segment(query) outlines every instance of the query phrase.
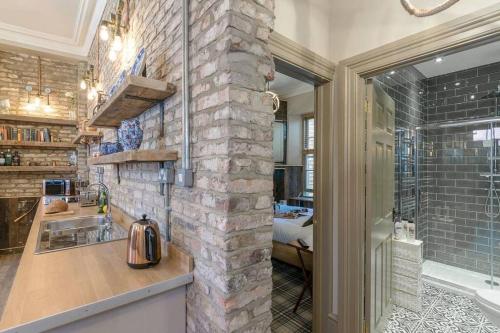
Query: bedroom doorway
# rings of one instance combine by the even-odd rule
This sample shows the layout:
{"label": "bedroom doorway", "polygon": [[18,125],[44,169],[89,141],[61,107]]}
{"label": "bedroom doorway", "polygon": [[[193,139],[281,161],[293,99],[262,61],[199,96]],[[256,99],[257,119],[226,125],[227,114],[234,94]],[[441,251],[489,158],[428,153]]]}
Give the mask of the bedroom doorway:
{"label": "bedroom doorway", "polygon": [[268,88],[279,97],[279,107],[275,112],[273,128],[274,187],[273,250],[272,254],[273,274],[272,308],[273,317],[272,332],[312,332],[313,306],[312,302],[313,246],[314,183],[315,151],[315,107],[314,84],[303,81],[283,73],[278,70]]}
{"label": "bedroom doorway", "polygon": [[[270,37],[269,41],[276,72],[313,86],[314,120],[308,123],[314,127],[314,167],[311,172],[313,185],[312,198],[313,214],[312,223],[314,248],[311,254],[312,260],[312,275],[309,275],[309,282],[313,284],[303,291],[307,295],[313,293],[312,301],[312,332],[334,332],[336,328],[336,318],[334,314],[336,310],[337,280],[333,268],[335,264],[336,234],[333,221],[336,209],[333,197],[333,190],[332,186],[334,173],[333,148],[331,144],[332,131],[334,127],[333,100],[333,82],[335,67],[331,62],[305,47],[274,31]],[[283,325],[281,330],[272,330],[276,332],[291,332]],[[300,275],[304,286],[304,275]],[[276,307],[271,311],[276,314]],[[301,147],[302,154],[304,149]]]}

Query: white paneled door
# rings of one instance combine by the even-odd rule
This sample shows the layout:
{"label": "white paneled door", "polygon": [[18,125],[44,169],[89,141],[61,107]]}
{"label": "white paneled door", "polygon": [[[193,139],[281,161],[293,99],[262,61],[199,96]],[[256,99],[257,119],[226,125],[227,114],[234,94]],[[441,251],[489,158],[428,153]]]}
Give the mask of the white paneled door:
{"label": "white paneled door", "polygon": [[367,206],[366,217],[366,241],[365,308],[366,330],[371,333],[383,332],[388,318],[391,314],[392,264],[392,244],[393,222],[394,192],[394,159],[395,117],[395,102],[388,94],[384,92],[377,82],[371,81],[367,86],[367,102],[366,106],[367,116],[366,174],[367,178],[366,201]]}

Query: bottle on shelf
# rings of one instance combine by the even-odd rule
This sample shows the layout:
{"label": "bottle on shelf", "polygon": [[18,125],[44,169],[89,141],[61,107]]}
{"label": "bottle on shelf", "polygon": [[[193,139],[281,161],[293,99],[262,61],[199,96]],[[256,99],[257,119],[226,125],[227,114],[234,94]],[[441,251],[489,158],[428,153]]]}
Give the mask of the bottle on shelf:
{"label": "bottle on shelf", "polygon": [[409,221],[408,226],[408,240],[413,241],[417,240],[416,239],[416,227],[414,222],[413,221]]}
{"label": "bottle on shelf", "polygon": [[20,156],[18,151],[15,151],[12,157],[12,165],[15,166],[20,166],[21,164]]}
{"label": "bottle on shelf", "polygon": [[107,212],[107,203],[106,192],[103,188],[99,194],[99,198],[98,203],[99,203],[98,208],[98,214],[106,214]]}
{"label": "bottle on shelf", "polygon": [[12,154],[10,150],[9,148],[5,154],[5,166],[11,166],[12,164]]}
{"label": "bottle on shelf", "polygon": [[71,166],[76,166],[78,161],[78,157],[77,156],[76,151],[73,151],[69,154],[68,159],[68,165]]}
{"label": "bottle on shelf", "polygon": [[3,151],[1,152],[0,153],[0,166],[5,166],[5,155]]}
{"label": "bottle on shelf", "polygon": [[404,228],[403,221],[400,215],[396,213],[395,209],[393,209],[394,232],[394,238],[397,240],[402,240],[405,238],[404,235]]}

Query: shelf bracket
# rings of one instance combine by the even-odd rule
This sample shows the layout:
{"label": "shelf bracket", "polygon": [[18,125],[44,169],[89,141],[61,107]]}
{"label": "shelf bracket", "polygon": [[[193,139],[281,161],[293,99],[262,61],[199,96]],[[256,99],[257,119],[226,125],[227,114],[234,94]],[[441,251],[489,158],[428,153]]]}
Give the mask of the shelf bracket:
{"label": "shelf bracket", "polygon": [[163,138],[164,136],[165,129],[164,128],[164,118],[165,112],[164,107],[164,103],[162,100],[159,104],[160,110],[160,138]]}
{"label": "shelf bracket", "polygon": [[159,177],[160,191],[160,195],[163,196],[165,195],[166,173],[165,175],[165,162],[159,162]]}
{"label": "shelf bracket", "polygon": [[116,164],[117,178],[117,182],[119,185],[121,181],[120,172],[120,164],[118,164],[120,163]]}
{"label": "shelf bracket", "polygon": [[130,95],[126,94],[124,97],[127,99],[130,99],[143,101],[152,103],[159,104],[160,108],[160,137],[163,138],[164,136],[164,100],[158,99],[149,98],[138,96]]}

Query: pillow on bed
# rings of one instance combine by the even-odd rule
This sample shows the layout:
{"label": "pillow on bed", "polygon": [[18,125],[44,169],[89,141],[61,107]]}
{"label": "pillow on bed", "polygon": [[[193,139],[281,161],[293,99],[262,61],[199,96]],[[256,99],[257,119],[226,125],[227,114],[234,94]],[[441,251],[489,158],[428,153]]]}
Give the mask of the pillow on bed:
{"label": "pillow on bed", "polygon": [[307,220],[307,221],[303,223],[302,227],[306,227],[313,224],[313,218],[311,215],[311,218]]}

